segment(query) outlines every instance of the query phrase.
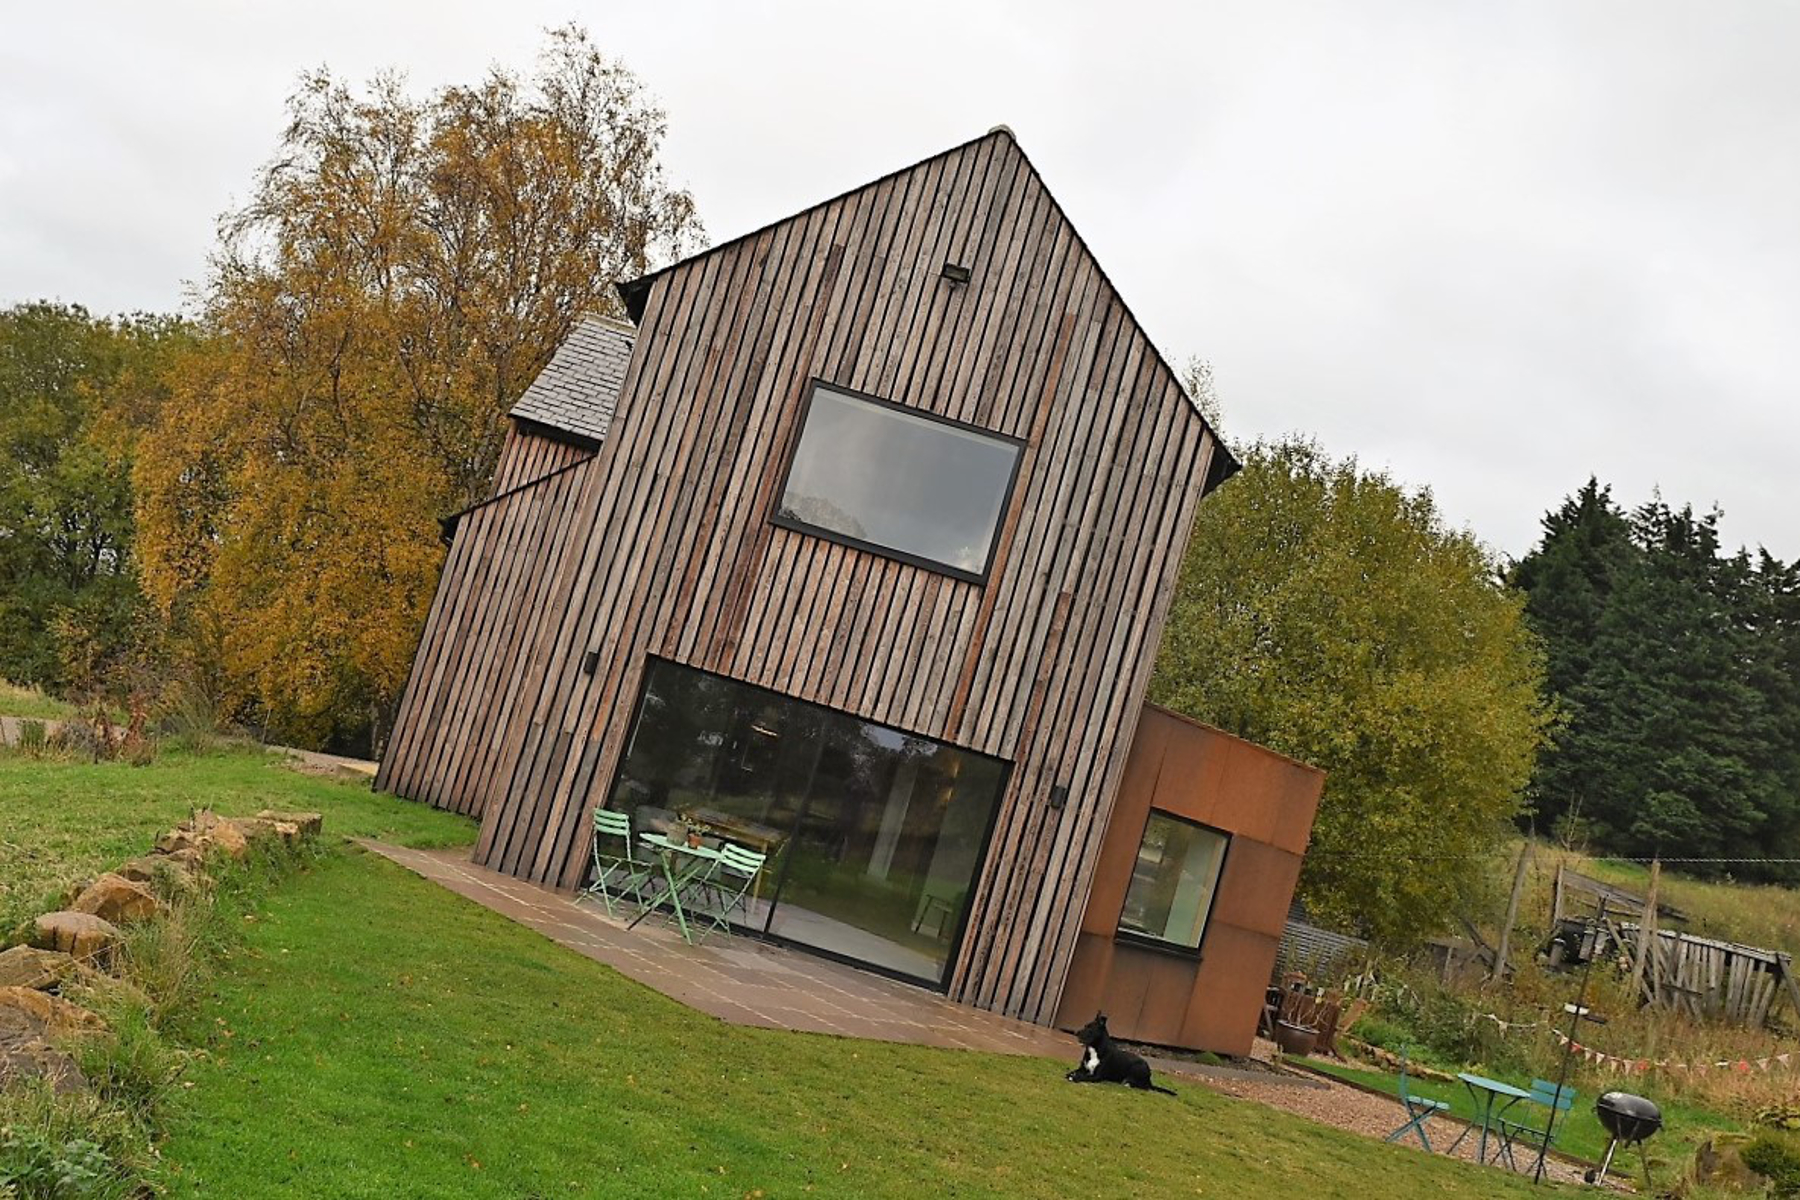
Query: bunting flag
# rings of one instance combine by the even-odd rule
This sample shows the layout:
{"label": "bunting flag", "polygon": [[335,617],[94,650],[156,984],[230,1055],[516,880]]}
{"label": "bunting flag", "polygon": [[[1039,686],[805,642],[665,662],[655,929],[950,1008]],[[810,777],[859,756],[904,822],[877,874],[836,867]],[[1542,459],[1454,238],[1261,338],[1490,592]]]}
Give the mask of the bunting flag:
{"label": "bunting flag", "polygon": [[1710,1070],[1729,1070],[1743,1075],[1756,1071],[1767,1072],[1775,1068],[1788,1068],[1793,1065],[1794,1051],[1754,1059],[1720,1060],[1711,1062],[1687,1063],[1664,1060],[1634,1059],[1608,1054],[1572,1040],[1559,1030],[1553,1030],[1556,1041],[1582,1057],[1584,1061],[1627,1076],[1646,1074],[1653,1070],[1670,1070],[1699,1075],[1703,1075]]}

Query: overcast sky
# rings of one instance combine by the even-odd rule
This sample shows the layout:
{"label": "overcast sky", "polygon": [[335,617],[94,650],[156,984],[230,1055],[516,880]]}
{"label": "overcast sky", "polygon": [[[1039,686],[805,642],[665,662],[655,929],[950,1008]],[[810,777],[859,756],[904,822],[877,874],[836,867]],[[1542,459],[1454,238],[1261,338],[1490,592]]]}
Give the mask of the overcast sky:
{"label": "overcast sky", "polygon": [[420,89],[477,78],[492,62],[528,69],[546,26],[577,19],[638,74],[669,112],[666,164],[695,195],[712,240],[723,240],[1005,122],[1018,137],[1157,343],[1175,363],[1197,353],[1214,362],[1229,440],[1299,430],[1435,493],[1448,519],[1512,555],[1532,545],[1541,513],[1595,473],[1630,505],[1650,496],[1726,509],[1726,537],[1800,559],[1800,511],[1792,481],[1800,427],[1800,5],[1777,2],[1350,3],[890,5],[877,17],[855,4],[450,2],[11,4],[0,18],[0,304],[48,296],[105,311],[176,308],[203,273],[217,215],[242,197],[277,142],[284,100],[300,71],[323,64],[353,81],[396,66]]}

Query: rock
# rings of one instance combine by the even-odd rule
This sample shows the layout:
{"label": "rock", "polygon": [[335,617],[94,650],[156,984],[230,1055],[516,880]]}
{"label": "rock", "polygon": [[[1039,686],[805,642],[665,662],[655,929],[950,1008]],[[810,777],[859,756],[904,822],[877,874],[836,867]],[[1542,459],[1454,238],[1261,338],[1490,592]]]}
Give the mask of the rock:
{"label": "rock", "polygon": [[172,854],[153,853],[129,860],[116,868],[115,874],[144,886],[155,895],[166,895],[173,890],[189,891],[201,889],[209,882],[201,867],[201,856],[197,850],[183,850]]}
{"label": "rock", "polygon": [[0,1008],[0,1091],[14,1082],[40,1078],[46,1079],[57,1094],[73,1094],[87,1090],[87,1081],[73,1059],[50,1044],[44,1024],[18,1008]]}
{"label": "rock", "polygon": [[206,836],[190,828],[178,827],[166,834],[155,843],[155,853],[166,856],[173,856],[186,853],[203,856],[210,842]]}
{"label": "rock", "polygon": [[72,911],[59,911],[41,915],[35,920],[32,941],[37,948],[64,952],[81,961],[98,961],[106,958],[118,941],[120,931],[112,923],[92,914]]}
{"label": "rock", "polygon": [[299,826],[291,822],[259,817],[254,818],[234,818],[231,822],[251,840],[271,840],[278,841],[285,845],[290,845],[299,839]]}
{"label": "rock", "polygon": [[1720,1134],[1709,1139],[1696,1148],[1693,1166],[1694,1180],[1717,1190],[1741,1192],[1763,1195],[1769,1181],[1743,1162],[1742,1152],[1752,1140],[1748,1135]]}
{"label": "rock", "polygon": [[0,987],[18,987],[44,989],[53,988],[78,970],[78,964],[72,956],[66,953],[26,946],[16,946],[0,952]]}
{"label": "rock", "polygon": [[258,819],[296,825],[300,837],[317,837],[322,832],[322,813],[312,812],[262,810],[257,815]]}
{"label": "rock", "polygon": [[102,875],[85,889],[70,907],[75,912],[90,913],[115,924],[120,924],[147,919],[157,914],[163,906],[145,885],[111,872]]}
{"label": "rock", "polygon": [[178,855],[150,854],[131,859],[119,865],[113,873],[125,879],[148,887],[158,882],[159,874],[172,876],[178,881],[184,881],[192,877],[197,867],[198,855],[192,852],[184,851]]}
{"label": "rock", "polygon": [[165,834],[156,844],[155,849],[158,854],[171,857],[189,851],[204,858],[220,851],[236,859],[242,859],[248,851],[248,840],[243,831],[234,824],[203,810],[189,821]]}
{"label": "rock", "polygon": [[208,853],[215,847],[235,859],[243,859],[248,851],[249,838],[246,830],[233,820],[221,817],[208,810],[200,810],[188,821],[188,826],[210,841],[210,846],[202,846]]}
{"label": "rock", "polygon": [[154,857],[165,859],[175,863],[191,877],[197,879],[202,878],[203,854],[201,850],[194,848],[178,849],[165,853],[157,853]]}
{"label": "rock", "polygon": [[207,831],[207,836],[211,838],[213,845],[234,859],[242,859],[246,856],[249,846],[248,839],[243,831],[233,822],[221,821]]}
{"label": "rock", "polygon": [[8,1009],[23,1013],[41,1025],[50,1036],[63,1036],[89,1031],[100,1031],[106,1028],[104,1021],[93,1013],[72,1002],[39,990],[22,987],[0,987],[0,1010]]}

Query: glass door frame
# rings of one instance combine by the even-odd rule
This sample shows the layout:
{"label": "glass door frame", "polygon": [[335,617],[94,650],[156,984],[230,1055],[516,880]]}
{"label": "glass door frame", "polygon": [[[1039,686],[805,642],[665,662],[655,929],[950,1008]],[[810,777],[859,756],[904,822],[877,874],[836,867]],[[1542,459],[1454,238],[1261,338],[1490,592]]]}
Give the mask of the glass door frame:
{"label": "glass door frame", "polygon": [[[1015,770],[1015,762],[935,737],[911,731],[835,706],[821,703],[657,654],[647,654],[641,670],[625,739],[596,807],[605,807],[617,789],[638,735],[653,667],[660,663],[725,681],[731,685],[887,729],[998,763],[1001,769],[995,802],[986,818],[967,899],[950,939],[941,976],[934,981],[770,931],[786,874],[789,847],[812,804],[810,795],[801,798],[781,852],[783,866],[768,899],[761,929],[731,921],[731,930],[773,944],[792,948],[934,992],[946,994],[975,910],[980,881],[987,866],[1001,812],[1007,802]],[[588,835],[592,838],[592,824],[588,822]]]}

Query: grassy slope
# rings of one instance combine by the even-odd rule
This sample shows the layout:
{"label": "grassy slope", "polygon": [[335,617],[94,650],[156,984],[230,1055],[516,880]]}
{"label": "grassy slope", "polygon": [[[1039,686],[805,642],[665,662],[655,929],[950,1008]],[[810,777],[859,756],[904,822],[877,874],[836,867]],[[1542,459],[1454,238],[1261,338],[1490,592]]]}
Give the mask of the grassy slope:
{"label": "grassy slope", "polygon": [[75,706],[49,696],[38,688],[15,684],[0,678],[0,715],[20,717],[30,719],[61,719],[78,715]]}
{"label": "grassy slope", "polygon": [[[1800,954],[1800,890],[1779,886],[1693,879],[1665,869],[1659,883],[1659,899],[1686,913],[1690,923],[1675,926],[1693,934]],[[1647,889],[1649,868],[1643,865],[1590,859],[1571,854],[1568,858],[1570,868],[1641,894]],[[1554,857],[1550,857],[1549,871],[1554,871]]]}
{"label": "grassy slope", "polygon": [[231,751],[206,756],[166,753],[149,766],[41,761],[0,754],[0,944],[16,925],[44,908],[64,886],[147,851],[156,837],[203,805],[227,815],[246,815],[265,807],[316,810],[327,814],[327,834],[377,836],[417,845],[442,845],[473,841],[476,826],[461,817],[371,794],[367,786],[300,774],[266,753]]}
{"label": "grassy slope", "polygon": [[691,1011],[379,859],[344,850],[271,896],[197,1024],[209,1051],[190,1071],[173,1135],[163,1149],[172,1194],[202,1196],[902,1196],[1244,1195],[1498,1197],[1528,1194],[1523,1183],[1187,1087],[1180,1098],[1065,1085],[1057,1063],[732,1027]]}

